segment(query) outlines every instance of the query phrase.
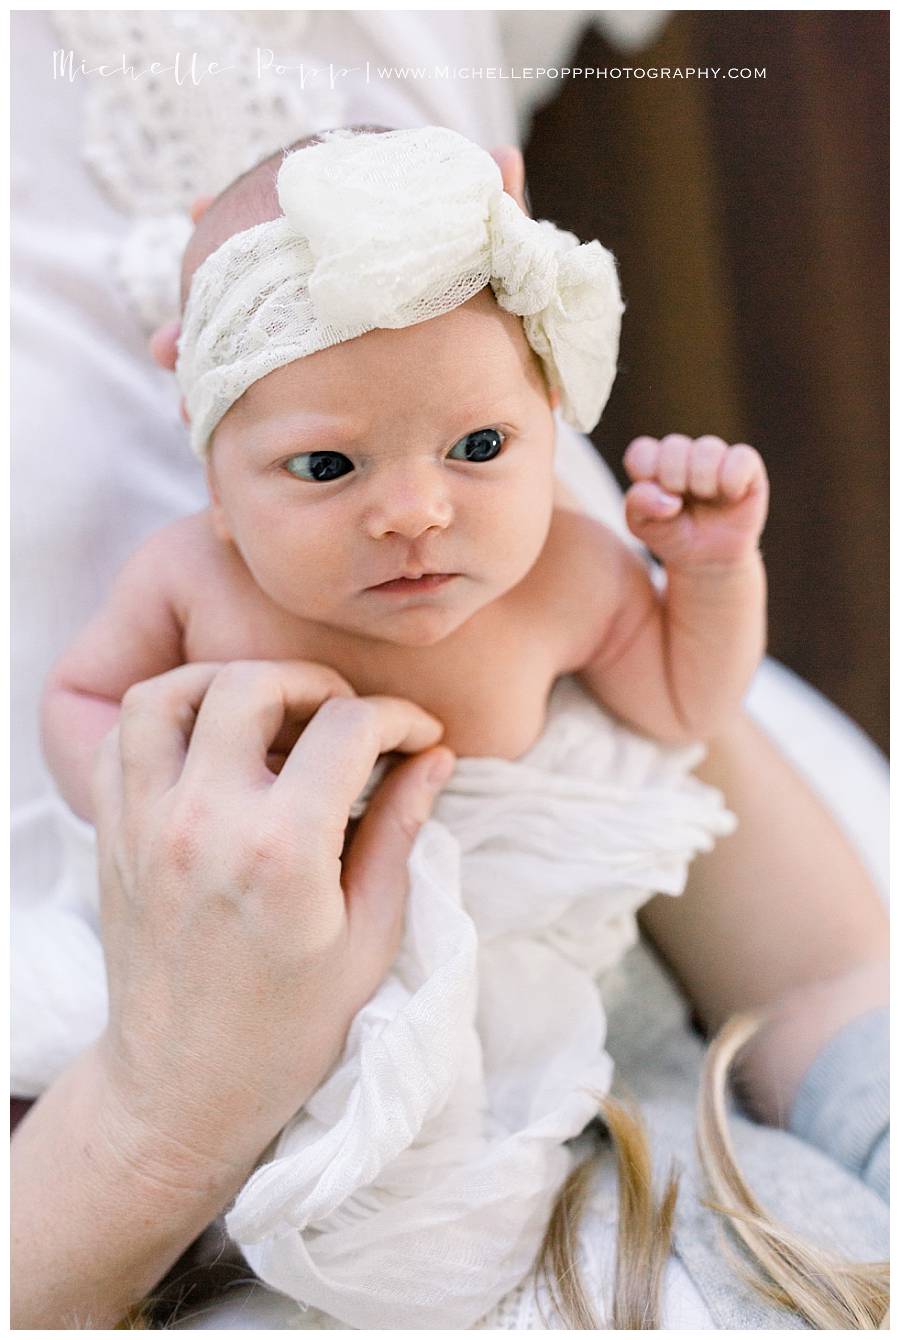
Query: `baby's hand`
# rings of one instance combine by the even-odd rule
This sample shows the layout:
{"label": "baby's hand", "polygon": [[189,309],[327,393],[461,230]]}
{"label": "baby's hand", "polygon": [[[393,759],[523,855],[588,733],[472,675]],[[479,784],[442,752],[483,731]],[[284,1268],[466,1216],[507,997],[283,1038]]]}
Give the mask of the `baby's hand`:
{"label": "baby's hand", "polygon": [[625,453],[624,466],[633,483],[625,498],[626,519],[632,532],[665,564],[690,568],[739,564],[754,554],[766,519],[768,500],[768,478],[761,458],[754,448],[742,444],[729,447],[718,437],[706,436],[695,439],[672,433],[660,441],[646,436],[634,439]]}

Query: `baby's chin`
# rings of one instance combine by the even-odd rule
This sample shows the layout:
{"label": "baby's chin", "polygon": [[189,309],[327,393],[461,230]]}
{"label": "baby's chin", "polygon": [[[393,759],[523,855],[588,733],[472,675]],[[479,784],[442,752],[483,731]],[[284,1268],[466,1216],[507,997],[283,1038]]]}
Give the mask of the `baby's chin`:
{"label": "baby's chin", "polygon": [[456,577],[461,589],[439,592],[435,596],[411,599],[367,591],[335,617],[327,621],[335,628],[347,633],[395,647],[426,648],[436,646],[456,632],[484,607],[492,603],[498,593],[464,577]]}
{"label": "baby's chin", "polygon": [[372,617],[364,621],[365,626],[350,631],[356,631],[367,637],[395,646],[414,648],[427,648],[437,645],[462,627],[477,611],[471,608],[461,609],[450,609],[424,603],[399,610],[389,611],[379,617]]}

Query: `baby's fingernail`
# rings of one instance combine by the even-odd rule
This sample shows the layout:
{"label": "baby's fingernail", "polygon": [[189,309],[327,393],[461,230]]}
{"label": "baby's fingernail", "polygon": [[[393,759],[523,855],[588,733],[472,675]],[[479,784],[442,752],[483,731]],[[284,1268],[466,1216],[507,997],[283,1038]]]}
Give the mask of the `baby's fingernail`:
{"label": "baby's fingernail", "polygon": [[657,501],[662,505],[668,507],[680,504],[681,500],[678,496],[669,493],[658,486],[656,488]]}

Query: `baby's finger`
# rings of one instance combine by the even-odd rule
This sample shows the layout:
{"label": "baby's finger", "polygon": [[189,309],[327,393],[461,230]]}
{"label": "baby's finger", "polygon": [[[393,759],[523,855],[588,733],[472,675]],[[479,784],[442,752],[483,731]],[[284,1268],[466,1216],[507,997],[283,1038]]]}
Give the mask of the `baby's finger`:
{"label": "baby's finger", "polygon": [[647,480],[655,478],[659,453],[659,443],[656,439],[649,436],[639,436],[632,441],[626,451],[623,458],[623,465],[626,472],[633,481]]}
{"label": "baby's finger", "polygon": [[753,448],[745,444],[739,444],[729,448],[720,471],[720,489],[722,494],[731,501],[739,501],[752,489],[754,483],[764,484],[766,477],[765,470],[759,453]]}
{"label": "baby's finger", "polygon": [[687,491],[688,477],[688,460],[692,444],[690,438],[681,434],[669,434],[661,440],[660,445],[656,476],[658,482],[663,489],[674,494],[683,494]]}
{"label": "baby's finger", "polygon": [[642,527],[650,522],[670,520],[679,514],[683,506],[682,496],[668,494],[653,481],[640,481],[629,489],[625,497],[625,508],[626,520],[630,528],[639,534]]}
{"label": "baby's finger", "polygon": [[688,466],[688,490],[692,496],[703,499],[712,499],[719,493],[719,473],[727,451],[727,444],[718,437],[708,435],[699,437],[693,444],[690,452]]}

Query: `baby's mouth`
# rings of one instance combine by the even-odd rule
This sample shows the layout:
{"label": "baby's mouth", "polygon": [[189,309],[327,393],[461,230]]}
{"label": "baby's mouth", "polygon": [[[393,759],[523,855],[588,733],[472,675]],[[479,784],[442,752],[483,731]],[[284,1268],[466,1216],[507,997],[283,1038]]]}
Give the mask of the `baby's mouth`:
{"label": "baby's mouth", "polygon": [[396,578],[368,587],[367,591],[386,595],[419,593],[424,594],[436,590],[457,578],[460,574],[452,573],[422,573],[415,577],[403,576]]}

